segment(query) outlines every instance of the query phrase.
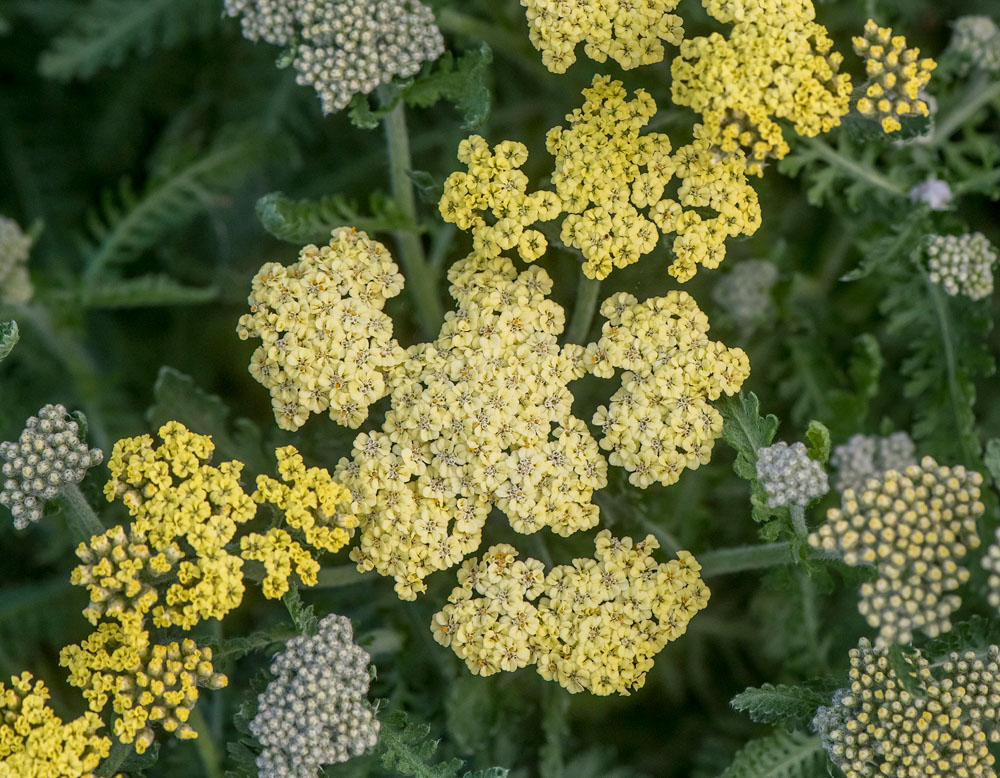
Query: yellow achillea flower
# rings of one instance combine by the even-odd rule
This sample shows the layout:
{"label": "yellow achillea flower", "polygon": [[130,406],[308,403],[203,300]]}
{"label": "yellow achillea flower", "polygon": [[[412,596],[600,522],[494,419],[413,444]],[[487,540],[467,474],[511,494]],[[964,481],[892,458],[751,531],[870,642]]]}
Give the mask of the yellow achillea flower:
{"label": "yellow achillea flower", "polygon": [[435,571],[453,566],[480,546],[482,527],[494,504],[507,515],[514,530],[529,534],[547,526],[562,536],[596,525],[599,511],[591,501],[592,492],[606,484],[606,464],[584,422],[572,416],[568,382],[583,375],[583,347],[556,343],[565,323],[564,309],[547,298],[553,283],[543,269],[533,267],[519,274],[507,258],[484,259],[473,255],[453,265],[448,274],[459,309],[446,315],[438,340],[409,348],[409,359],[392,376],[392,406],[380,431],[357,436],[351,458],[341,459],[334,477],[352,492],[351,511],[360,519],[360,542],[350,553],[360,569],[395,577],[398,596],[411,600],[425,590],[424,577]]}
{"label": "yellow achillea flower", "polygon": [[329,245],[318,248],[311,244],[300,251],[298,263],[285,267],[277,263],[266,263],[255,276],[248,301],[252,312],[241,317],[236,331],[241,339],[260,337],[264,343],[254,352],[249,369],[254,378],[270,390],[276,423],[284,429],[297,430],[311,414],[328,411],[332,420],[355,429],[366,419],[369,406],[387,393],[384,373],[405,357],[393,336],[392,320],[381,311],[388,299],[399,294],[404,282],[386,247],[352,228],[334,229]]}
{"label": "yellow achillea flower", "polygon": [[[554,127],[547,135],[547,150],[556,158],[552,179],[557,193],[541,191],[526,195],[527,177],[518,169],[528,155],[522,144],[500,143],[492,155],[484,139],[474,136],[460,145],[459,158],[468,165],[468,172],[457,172],[447,179],[439,208],[444,219],[473,232],[476,255],[489,258],[516,247],[521,257],[530,262],[545,253],[546,238],[528,225],[567,213],[561,228],[561,241],[583,252],[585,273],[592,278],[606,278],[614,267],[626,267],[657,247],[661,234],[678,234],[673,243],[675,259],[667,271],[681,282],[691,279],[699,265],[714,269],[724,259],[726,238],[755,232],[761,221],[757,194],[747,182],[745,161],[740,151],[721,156],[706,140],[697,140],[672,152],[669,137],[661,133],[639,134],[657,109],[647,92],[639,89],[630,101],[621,83],[599,75],[584,92],[585,104],[567,116],[568,127]],[[667,196],[667,187],[676,179],[676,199]],[[482,214],[490,209],[496,222],[488,225]],[[703,215],[706,208],[716,212],[715,216]]]}
{"label": "yellow achillea flower", "polygon": [[616,368],[624,368],[620,388],[612,397],[609,406],[599,406],[592,422],[602,428],[601,448],[611,451],[609,463],[628,469],[631,483],[643,489],[655,481],[667,486],[677,481],[683,469],[708,463],[715,440],[722,433],[723,419],[709,401],[737,392],[749,373],[749,359],[740,348],[731,349],[708,338],[709,321],[689,294],[674,290],[666,296],[639,303],[631,294],[619,293],[604,302],[600,311],[608,320],[603,327],[601,340],[588,346],[584,364],[599,377],[611,378]]}
{"label": "yellow achillea flower", "polygon": [[809,535],[809,545],[826,551],[839,553],[848,566],[875,565],[879,574],[875,582],[862,584],[859,610],[872,627],[878,628],[877,644],[909,643],[917,629],[933,637],[951,628],[950,615],[962,604],[959,595],[951,593],[969,578],[969,571],[960,565],[961,558],[980,544],[976,522],[985,510],[980,498],[981,475],[962,466],[940,467],[932,458],[928,457],[902,471],[891,470],[867,481],[861,490],[845,489],[841,507],[828,510],[828,522]]}
{"label": "yellow achillea flower", "polygon": [[155,723],[185,739],[197,738],[197,733],[186,723],[198,698],[198,687],[217,689],[227,685],[226,676],[213,672],[211,648],[200,648],[190,639],[165,645],[151,644],[148,631],[129,631],[116,623],[108,622],[98,626],[97,630],[80,644],[65,647],[60,653],[60,664],[69,669],[69,682],[83,691],[92,711],[99,712],[110,702],[118,715],[115,720],[115,733],[122,743],[135,742],[136,752],[143,753],[153,742],[154,734],[150,726]]}
{"label": "yellow achillea flower", "polygon": [[583,41],[586,55],[597,62],[604,62],[610,57],[625,70],[662,61],[665,53],[662,40],[678,46],[683,37],[683,19],[671,13],[677,7],[679,0],[543,0],[521,0],[521,6],[525,5],[531,43],[542,53],[543,64],[553,73],[564,73],[576,60],[575,48]]}
{"label": "yellow achillea flower", "polygon": [[458,572],[459,586],[454,589],[446,606],[435,615],[432,628],[437,641],[453,649],[475,674],[487,675],[535,664],[540,675],[561,684],[571,692],[588,691],[597,695],[624,694],[641,687],[655,655],[670,641],[683,634],[690,619],[708,603],[709,591],[698,574],[700,566],[688,551],[678,552],[678,559],[659,565],[650,553],[659,546],[652,535],[637,544],[629,538],[617,539],[606,529],[597,535],[595,559],[576,559],[572,565],[558,565],[545,574],[543,564],[535,559],[516,560],[517,551],[506,543],[491,547],[482,559],[467,560]]}
{"label": "yellow achillea flower", "polygon": [[11,677],[9,686],[0,682],[0,778],[26,778],[30,776],[44,776],[48,778],[92,778],[101,760],[109,755],[110,739],[95,734],[104,724],[95,713],[89,712],[65,724],[48,706],[49,692],[43,681],[34,681],[31,673],[25,672],[18,676]]}
{"label": "yellow achillea flower", "polygon": [[813,21],[816,13],[810,0],[782,2],[775,0],[703,0],[706,9],[720,21],[734,23],[728,39],[717,33],[684,41],[672,65],[672,98],[676,104],[689,106],[703,116],[695,135],[728,155],[741,150],[746,154],[748,173],[761,175],[768,158],[782,159],[790,150],[775,119],[788,119],[797,133],[811,137],[838,126],[849,109],[851,88],[850,75],[837,73],[844,57],[835,50],[825,28]]}
{"label": "yellow achillea flower", "polygon": [[857,100],[857,109],[862,115],[879,118],[883,131],[888,134],[900,130],[902,126],[898,117],[929,116],[928,104],[919,97],[921,91],[928,83],[937,63],[931,58],[919,59],[919,48],[907,48],[905,36],[893,36],[891,28],[880,27],[870,18],[864,26],[864,35],[852,38],[855,51],[859,56],[866,56],[866,70],[868,81],[864,96]]}

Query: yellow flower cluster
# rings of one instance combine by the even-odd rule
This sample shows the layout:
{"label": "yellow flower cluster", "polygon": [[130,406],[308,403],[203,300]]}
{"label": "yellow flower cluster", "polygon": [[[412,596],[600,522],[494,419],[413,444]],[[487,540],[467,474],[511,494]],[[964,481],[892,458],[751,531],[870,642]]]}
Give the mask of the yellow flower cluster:
{"label": "yellow flower cluster", "polygon": [[454,589],[446,606],[435,615],[432,628],[437,641],[452,648],[474,673],[488,675],[534,664],[545,680],[554,680],[573,693],[586,690],[598,695],[625,694],[642,686],[656,654],[670,641],[683,634],[690,619],[708,603],[709,591],[698,574],[700,566],[689,552],[678,552],[678,559],[659,565],[650,554],[659,545],[651,535],[638,544],[629,538],[617,539],[606,529],[597,535],[595,559],[575,559],[573,564],[556,566],[545,575],[542,563],[533,559],[518,561],[516,549],[506,544],[492,546],[481,560],[468,560],[458,572],[459,586]]}
{"label": "yellow flower cluster", "polygon": [[935,61],[929,58],[919,59],[919,48],[907,48],[905,36],[893,36],[891,28],[880,27],[870,18],[864,26],[864,36],[853,37],[852,41],[857,54],[866,58],[866,69],[868,81],[864,96],[857,101],[857,109],[864,116],[879,118],[884,132],[889,133],[900,130],[902,126],[898,117],[929,116],[928,104],[920,96],[920,92],[927,84],[936,65]]}
{"label": "yellow flower cluster", "polygon": [[25,672],[18,676],[11,677],[9,686],[0,682],[0,778],[93,778],[95,770],[102,759],[108,756],[111,744],[109,739],[95,734],[104,724],[95,713],[89,712],[65,724],[48,706],[49,692],[43,681],[33,681],[31,673]]}
{"label": "yellow flower cluster", "polygon": [[575,49],[579,43],[585,43],[584,51],[592,60],[604,63],[609,56],[625,70],[662,61],[665,53],[662,40],[678,46],[683,37],[683,20],[672,13],[680,0],[520,0],[526,8],[531,43],[542,53],[543,64],[553,73],[564,73],[576,60]]}
{"label": "yellow flower cluster", "polygon": [[832,50],[833,44],[824,27],[813,21],[816,13],[810,0],[703,0],[707,10],[721,22],[734,22],[728,39],[717,33],[684,41],[672,65],[672,97],[675,104],[688,106],[703,116],[695,134],[726,154],[745,151],[748,173],[761,175],[768,158],[782,159],[790,150],[775,119],[789,119],[797,133],[811,137],[838,126],[849,109],[851,88],[850,75],[837,73],[844,57]]}
{"label": "yellow flower cluster", "polygon": [[357,436],[351,458],[340,460],[335,476],[352,494],[351,512],[360,520],[360,541],[350,554],[360,569],[395,577],[398,596],[411,600],[426,589],[423,579],[432,572],[453,566],[480,546],[482,527],[494,504],[506,514],[517,533],[533,533],[546,526],[562,536],[596,525],[599,511],[591,502],[592,492],[606,485],[606,463],[585,424],[572,416],[568,382],[584,375],[582,346],[556,344],[564,325],[564,309],[547,298],[553,281],[537,266],[518,274],[509,258],[486,259],[473,255],[453,265],[448,274],[458,309],[446,315],[438,340],[409,348],[409,360],[392,376],[392,406],[380,431]]}
{"label": "yellow flower cluster", "polygon": [[969,578],[969,571],[959,564],[969,549],[979,546],[976,520],[985,510],[979,499],[982,476],[961,466],[941,467],[932,458],[924,457],[919,465],[908,466],[903,472],[892,470],[868,480],[862,490],[847,489],[843,492],[841,508],[830,508],[827,522],[809,536],[810,545],[828,552],[838,552],[849,566],[874,565],[879,573],[875,582],[862,584],[859,610],[871,626],[878,629],[877,644],[908,643],[917,629],[933,637],[951,628],[950,616],[961,604],[959,596],[951,593]]}
{"label": "yellow flower cluster", "polygon": [[[251,497],[258,503],[271,503],[281,510],[288,525],[302,532],[307,544],[317,549],[335,553],[348,543],[358,522],[355,516],[339,511],[338,504],[350,501],[350,493],[334,481],[327,470],[319,468],[306,468],[300,454],[291,445],[276,450],[278,469],[284,483],[264,475],[257,477],[257,490]],[[293,564],[303,584],[316,585],[319,565],[312,555],[285,530],[273,527],[264,535],[252,533],[241,539],[241,554],[244,559],[264,562],[267,574],[262,583],[263,593],[270,598],[279,598],[288,591],[288,580]]]}
{"label": "yellow flower cluster", "polygon": [[251,359],[250,374],[270,391],[276,422],[282,429],[297,430],[311,414],[328,410],[331,420],[356,429],[367,416],[369,406],[388,393],[383,374],[405,357],[393,336],[392,320],[382,311],[386,300],[399,294],[404,282],[386,247],[353,228],[334,229],[329,245],[319,248],[311,244],[301,250],[298,262],[286,268],[277,263],[266,263],[255,276],[248,301],[251,312],[240,317],[237,332],[240,338],[258,337],[263,340]]}
{"label": "yellow flower cluster", "polygon": [[227,685],[226,676],[213,672],[211,648],[200,648],[190,639],[165,645],[150,644],[147,632],[136,635],[114,622],[104,622],[82,644],[66,646],[60,654],[60,663],[70,669],[69,682],[83,691],[92,711],[101,712],[110,700],[117,715],[114,726],[115,733],[123,743],[134,742],[137,752],[142,753],[153,743],[154,733],[150,726],[155,723],[185,739],[197,738],[197,733],[186,723],[198,698],[198,687],[217,689]]}
{"label": "yellow flower cluster", "polygon": [[886,648],[874,647],[864,638],[851,653],[850,687],[837,692],[830,707],[821,708],[814,721],[830,757],[847,778],[910,778],[914,776],[934,776],[940,778],[995,778],[994,759],[988,744],[1000,742],[1000,648],[990,645],[985,652],[952,653],[944,660],[931,663],[918,650],[905,657],[910,678],[900,679],[888,657]]}
{"label": "yellow flower cluster", "polygon": [[[542,233],[527,228],[532,222],[550,220],[564,212],[560,240],[580,250],[585,258],[584,273],[593,278],[606,278],[615,267],[626,267],[657,247],[661,234],[678,234],[673,243],[675,258],[667,271],[681,282],[691,279],[699,264],[714,269],[725,257],[725,239],[755,232],[762,218],[756,193],[746,180],[746,166],[741,151],[725,157],[714,151],[708,141],[698,140],[673,152],[669,138],[663,133],[638,134],[657,110],[652,98],[642,89],[630,100],[620,81],[596,75],[590,88],[584,90],[585,104],[566,117],[570,126],[552,128],[547,135],[547,150],[556,158],[552,179],[557,194],[544,191],[526,194],[527,177],[518,169],[528,154],[521,144],[501,143],[494,154],[480,137],[469,138],[460,148],[459,158],[468,165],[468,172],[454,173],[446,182],[439,209],[445,219],[473,232],[476,253],[489,258],[516,246],[521,257],[529,262],[544,254],[547,244]],[[489,208],[497,220],[488,225],[481,214]],[[666,196],[666,189],[676,179],[676,199]],[[708,217],[706,208],[717,214]]]}
{"label": "yellow flower cluster", "polygon": [[625,369],[619,390],[612,396],[609,407],[599,406],[592,422],[602,428],[601,448],[611,451],[609,463],[628,469],[630,483],[643,489],[655,481],[667,486],[677,481],[684,467],[694,469],[709,461],[715,439],[722,433],[722,416],[709,403],[724,394],[736,393],[749,374],[749,357],[739,348],[730,349],[708,338],[709,321],[691,296],[681,291],[671,291],[668,295],[639,303],[634,296],[620,292],[604,302],[600,311],[607,319],[600,340],[587,346],[586,368],[600,377],[611,378],[617,368]]}
{"label": "yellow flower cluster", "polygon": [[[547,240],[541,232],[527,227],[539,221],[548,221],[557,217],[561,211],[560,199],[553,192],[542,190],[526,194],[528,178],[520,169],[528,158],[528,152],[524,144],[504,140],[492,150],[481,136],[473,135],[459,143],[458,159],[469,167],[467,172],[456,171],[446,179],[439,209],[443,218],[464,230],[472,230],[475,255],[486,258],[497,256],[503,251],[516,248],[522,259],[531,262],[543,255],[548,246]],[[486,222],[485,214],[492,215],[490,222]]]}

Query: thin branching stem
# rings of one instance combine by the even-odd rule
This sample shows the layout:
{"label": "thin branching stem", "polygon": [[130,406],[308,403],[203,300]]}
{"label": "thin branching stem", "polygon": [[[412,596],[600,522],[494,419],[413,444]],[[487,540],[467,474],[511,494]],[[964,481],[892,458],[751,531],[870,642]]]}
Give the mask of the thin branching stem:
{"label": "thin branching stem", "polygon": [[198,736],[194,743],[197,749],[203,770],[206,778],[223,778],[222,764],[222,755],[212,736],[209,726],[198,705],[192,710],[189,720],[191,727],[196,731]]}
{"label": "thin branching stem", "polygon": [[93,509],[87,501],[79,487],[75,484],[67,484],[60,489],[60,500],[64,507],[68,524],[76,539],[84,543],[89,543],[93,536],[103,534],[106,529]]}
{"label": "thin branching stem", "polygon": [[831,163],[839,167],[853,177],[865,181],[894,195],[902,197],[908,196],[906,190],[872,168],[846,156],[822,141],[814,138],[803,138],[803,142],[819,156]]}
{"label": "thin branching stem", "polygon": [[134,745],[131,743],[122,743],[115,738],[112,738],[112,744],[108,757],[105,758],[98,767],[96,774],[99,778],[110,778],[117,774],[118,770],[121,765],[134,751]]}
{"label": "thin branching stem", "polygon": [[697,560],[702,566],[701,576],[705,578],[768,568],[793,562],[789,542],[777,542],[768,544],[717,549],[706,552],[698,556]]}
{"label": "thin branching stem", "polygon": [[581,268],[572,317],[566,333],[566,343],[585,344],[587,339],[596,309],[601,287],[601,281],[586,277]]}
{"label": "thin branching stem", "polygon": [[1000,98],[1000,81],[990,84],[990,80],[987,75],[981,73],[971,84],[961,99],[936,125],[928,145],[938,146],[944,142],[981,108]]}

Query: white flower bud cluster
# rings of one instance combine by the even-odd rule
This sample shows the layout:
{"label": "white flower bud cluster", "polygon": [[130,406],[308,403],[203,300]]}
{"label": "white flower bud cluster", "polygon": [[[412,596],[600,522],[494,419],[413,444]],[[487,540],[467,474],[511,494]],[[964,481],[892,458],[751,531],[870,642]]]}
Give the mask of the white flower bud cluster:
{"label": "white flower bud cluster", "polygon": [[894,433],[887,437],[867,436],[859,433],[854,435],[845,443],[834,448],[831,462],[837,471],[836,491],[843,492],[849,489],[861,491],[869,479],[878,478],[888,470],[902,471],[911,465],[917,464],[914,443],[907,433],[901,431]]}
{"label": "white flower bud cluster", "polygon": [[39,410],[38,415],[29,418],[17,442],[0,442],[0,471],[3,477],[3,487],[0,491],[0,503],[11,509],[16,529],[23,529],[42,518],[44,501],[55,499],[62,487],[82,481],[88,469],[101,463],[104,454],[98,449],[90,449],[79,437],[79,425],[70,418],[65,407],[61,405],[47,405]]}
{"label": "white flower bud cluster", "polygon": [[225,0],[225,13],[230,16],[240,16],[244,36],[251,40],[264,40],[273,44],[294,47],[292,63],[298,73],[297,83],[314,87],[321,99],[324,113],[332,113],[345,107],[355,94],[367,94],[398,76],[404,78],[417,74],[423,62],[436,60],[444,52],[444,41],[430,8],[415,0]]}
{"label": "white flower bud cluster", "polygon": [[775,507],[805,506],[813,500],[826,494],[829,490],[828,477],[821,464],[808,456],[806,446],[799,441],[790,446],[783,441],[770,446],[758,449],[757,475],[768,497],[768,506]]}
{"label": "white flower bud cluster", "polygon": [[840,508],[829,509],[826,523],[808,536],[810,546],[841,555],[847,566],[876,565],[878,575],[874,582],[865,582],[860,589],[859,611],[871,626],[879,629],[877,644],[909,643],[917,629],[932,637],[951,629],[950,615],[962,604],[955,590],[971,576],[960,563],[970,549],[980,546],[976,520],[986,510],[980,499],[982,476],[959,465],[952,467],[939,466],[931,457],[924,457],[919,465],[913,465],[902,471],[889,470],[877,479],[869,479],[861,491],[845,490]]}
{"label": "white flower bud cluster", "polygon": [[294,638],[287,643],[284,651],[275,657],[270,669],[275,678],[258,698],[258,712],[250,725],[251,732],[265,748],[256,760],[260,778],[314,778],[323,765],[343,762],[372,748],[377,742],[380,725],[366,701],[371,676],[369,670],[370,656],[354,643],[351,622],[346,618],[332,613],[323,619],[315,636]]}
{"label": "white flower bud cluster", "polygon": [[30,235],[25,234],[16,222],[0,215],[0,303],[18,303],[25,302],[31,298],[33,290],[26,264],[33,241]]}
{"label": "white flower bud cluster", "polygon": [[934,235],[930,237],[927,250],[930,280],[944,288],[949,295],[963,294],[974,300],[982,299],[993,292],[993,269],[998,257],[997,251],[980,232],[959,235]]}
{"label": "white flower bud cluster", "polygon": [[995,532],[994,543],[989,546],[981,562],[983,568],[989,572],[988,585],[988,600],[991,606],[1000,610],[1000,527]]}
{"label": "white flower bud cluster", "polygon": [[918,651],[906,657],[909,678],[906,683],[897,675],[885,648],[873,647],[864,637],[851,652],[850,686],[836,693],[830,706],[820,708],[813,722],[831,759],[847,778],[910,778],[916,776],[995,778],[994,760],[987,744],[1000,742],[1000,660],[1000,648],[992,644],[983,652],[951,653],[946,659],[932,664]]}
{"label": "white flower bud cluster", "polygon": [[952,37],[949,48],[960,56],[969,68],[970,67],[993,73],[1000,71],[1000,29],[990,17],[982,15],[969,15],[958,18],[954,23]]}
{"label": "white flower bud cluster", "polygon": [[934,178],[930,178],[912,187],[907,195],[912,202],[927,204],[932,211],[946,211],[950,206],[953,198],[953,194],[947,182]]}
{"label": "white flower bud cluster", "polygon": [[772,305],[770,293],[778,278],[778,271],[774,264],[764,260],[750,259],[736,264],[732,271],[722,277],[713,289],[713,299],[735,322],[742,330],[751,331],[764,321]]}

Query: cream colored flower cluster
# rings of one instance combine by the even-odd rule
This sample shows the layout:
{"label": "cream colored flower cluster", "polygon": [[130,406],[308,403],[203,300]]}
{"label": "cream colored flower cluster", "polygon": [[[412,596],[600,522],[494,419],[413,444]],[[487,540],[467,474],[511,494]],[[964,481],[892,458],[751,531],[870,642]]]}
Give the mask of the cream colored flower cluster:
{"label": "cream colored flower cluster", "polygon": [[832,760],[847,778],[911,778],[915,776],[932,776],[936,778],[995,778],[994,759],[988,745],[1000,741],[1000,648],[991,645],[983,652],[951,653],[946,659],[932,664],[918,650],[905,657],[909,678],[900,678],[888,657],[886,647],[872,647],[864,637],[851,652],[850,686],[837,692],[830,707],[820,708],[813,722]]}
{"label": "cream colored flower cluster", "polygon": [[927,250],[928,260],[928,275],[931,281],[942,286],[949,295],[963,294],[973,300],[980,300],[992,294],[994,287],[993,273],[998,257],[997,250],[981,232],[958,235],[931,235],[928,240]]}
{"label": "cream colored flower cluster", "polygon": [[949,45],[949,50],[954,52],[962,59],[966,72],[970,67],[991,73],[1000,72],[1000,29],[990,16],[976,15],[966,15],[954,20],[952,38]]}
{"label": "cream colored flower cluster", "polygon": [[532,533],[546,526],[562,536],[596,525],[599,511],[591,502],[592,492],[606,485],[606,464],[585,424],[572,416],[568,382],[583,375],[583,347],[556,343],[564,327],[564,309],[547,298],[553,282],[543,270],[533,267],[519,274],[507,258],[484,259],[473,255],[453,265],[448,274],[458,309],[448,314],[436,341],[409,348],[409,359],[392,375],[392,406],[380,431],[357,436],[351,459],[342,459],[335,474],[337,481],[350,489],[361,532],[359,544],[350,552],[360,569],[394,577],[400,598],[412,599],[426,588],[423,579],[433,571],[452,567],[480,546],[482,527],[494,504],[502,510],[518,533]]}
{"label": "cream colored flower cluster", "polygon": [[254,353],[249,369],[253,377],[270,390],[276,422],[284,429],[297,430],[311,414],[329,410],[330,419],[355,429],[366,419],[369,406],[387,393],[385,373],[405,357],[393,336],[392,320],[382,311],[386,300],[399,294],[404,282],[386,247],[352,228],[334,229],[329,245],[318,248],[311,244],[301,250],[298,262],[286,268],[277,263],[266,263],[255,276],[248,301],[251,313],[242,315],[236,330],[240,338],[259,337],[263,342]]}
{"label": "cream colored flower cluster", "polygon": [[[566,213],[561,229],[561,241],[583,252],[585,273],[592,278],[606,278],[614,268],[626,267],[657,247],[661,235],[677,233],[673,243],[675,258],[667,271],[681,282],[691,279],[699,265],[714,269],[725,257],[725,239],[755,232],[761,221],[758,197],[746,180],[744,160],[739,152],[724,158],[713,151],[707,141],[698,140],[673,152],[669,138],[663,133],[638,134],[657,110],[648,93],[639,89],[631,101],[620,81],[596,75],[590,88],[584,90],[585,104],[567,116],[568,127],[554,127],[547,135],[547,150],[556,158],[552,179],[558,198],[545,190],[526,195],[527,178],[518,168],[528,156],[522,144],[500,143],[492,156],[482,138],[474,137],[460,147],[459,156],[469,170],[451,175],[446,182],[439,209],[446,220],[473,231],[476,251],[490,257],[515,247],[527,262],[541,256],[547,246],[544,236],[527,226]],[[490,208],[498,221],[488,225],[480,213]],[[677,179],[676,199],[666,196],[666,188]]]}
{"label": "cream colored flower cluster", "polygon": [[9,685],[0,682],[0,778],[92,778],[101,760],[108,756],[111,744],[108,738],[95,734],[104,726],[101,720],[94,712],[88,712],[65,724],[47,704],[50,694],[45,684],[39,680],[35,681],[28,671],[18,676],[11,677]]}
{"label": "cream colored flower cluster", "polygon": [[542,62],[552,73],[564,73],[576,60],[575,50],[578,44],[585,43],[584,50],[588,57],[603,64],[610,56],[625,70],[662,61],[665,54],[662,40],[678,46],[683,37],[683,19],[672,13],[680,0],[521,0],[521,5],[525,6],[531,43],[542,53]]}
{"label": "cream colored flower cluster", "polygon": [[898,431],[886,437],[868,436],[861,434],[855,434],[845,443],[835,447],[830,462],[837,471],[836,490],[842,492],[849,488],[858,493],[862,492],[868,479],[877,478],[883,473],[890,470],[903,471],[909,466],[917,464],[914,442],[905,431]]}
{"label": "cream colored flower cluster", "polygon": [[920,96],[920,92],[929,82],[932,70],[936,68],[936,62],[929,58],[919,59],[919,48],[906,48],[906,38],[900,35],[893,36],[890,28],[880,27],[870,18],[865,24],[863,36],[856,36],[852,40],[856,54],[866,57],[866,70],[868,82],[864,97],[858,98],[857,109],[862,115],[879,118],[884,132],[889,133],[902,129],[899,117],[929,116],[928,104]]}
{"label": "cream colored flower cluster", "polygon": [[779,2],[775,0],[702,0],[708,12],[723,22],[734,22],[728,38],[717,33],[684,41],[672,65],[672,98],[676,104],[689,106],[703,118],[695,134],[726,154],[745,152],[749,174],[761,175],[768,159],[781,159],[790,151],[776,119],[788,119],[797,133],[811,137],[840,125],[841,117],[848,112],[851,89],[850,75],[837,73],[844,58],[834,48],[825,28],[813,21],[816,13],[810,1]]}
{"label": "cream colored flower cluster", "polygon": [[730,349],[708,338],[709,321],[689,294],[674,290],[666,296],[639,303],[631,294],[620,293],[605,301],[600,311],[608,320],[603,326],[601,339],[587,347],[586,366],[593,374],[610,379],[616,368],[624,369],[619,390],[612,396],[609,406],[599,406],[592,422],[602,428],[601,447],[612,452],[609,461],[630,471],[630,483],[643,488],[656,481],[667,486],[677,481],[684,467],[693,469],[709,461],[714,441],[721,434],[723,419],[709,401],[737,392],[749,373],[749,360],[741,348]]}
{"label": "cream colored flower cluster", "polygon": [[985,510],[979,499],[982,476],[961,466],[941,467],[931,458],[925,456],[919,465],[910,466],[901,472],[892,470],[866,482],[863,491],[845,490],[840,508],[830,508],[827,522],[808,536],[811,547],[840,554],[847,565],[874,565],[879,573],[875,582],[862,584],[859,611],[878,632],[877,644],[908,643],[917,629],[933,637],[951,628],[950,616],[962,602],[953,592],[969,578],[969,571],[959,564],[968,551],[980,544],[975,521]]}
{"label": "cream colored flower cluster", "polygon": [[0,303],[24,303],[32,297],[34,291],[26,265],[33,242],[32,237],[22,231],[19,225],[13,220],[0,215]]}
{"label": "cream colored flower cluster", "polygon": [[638,544],[629,538],[617,539],[606,529],[597,535],[595,559],[576,559],[572,565],[559,565],[545,573],[543,564],[536,559],[518,560],[514,547],[504,544],[491,547],[482,559],[467,560],[458,572],[459,586],[454,589],[446,606],[435,615],[432,628],[437,641],[453,649],[476,674],[487,675],[535,664],[541,677],[556,681],[571,692],[589,691],[597,695],[626,694],[642,686],[655,654],[686,631],[688,621],[707,604],[709,592],[698,573],[700,566],[689,552],[679,551],[678,559],[659,565],[650,554],[659,545],[651,535]]}

